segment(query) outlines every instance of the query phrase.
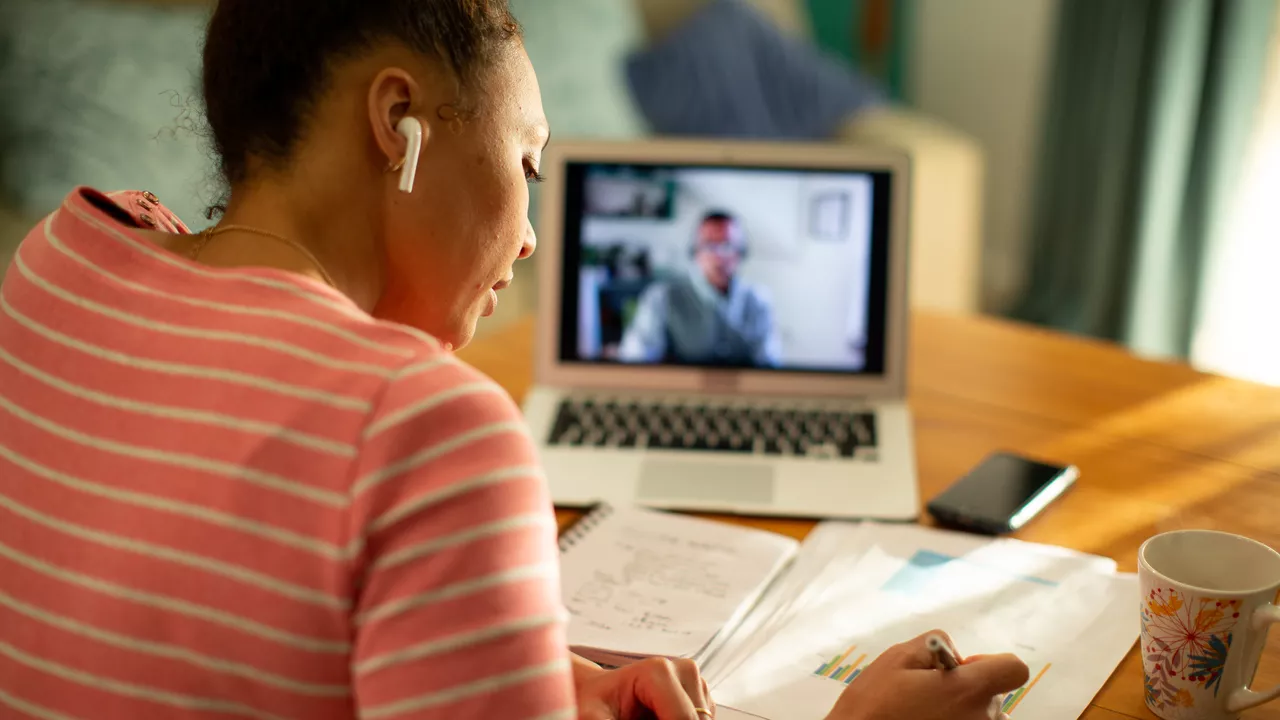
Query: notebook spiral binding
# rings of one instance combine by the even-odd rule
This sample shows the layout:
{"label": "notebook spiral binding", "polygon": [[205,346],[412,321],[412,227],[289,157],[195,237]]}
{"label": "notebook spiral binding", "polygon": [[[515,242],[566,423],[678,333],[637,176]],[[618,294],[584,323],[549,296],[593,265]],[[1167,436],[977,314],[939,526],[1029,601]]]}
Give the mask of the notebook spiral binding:
{"label": "notebook spiral binding", "polygon": [[592,508],[586,515],[573,525],[566,529],[559,539],[559,548],[561,553],[565,553],[579,542],[604,520],[614,512],[614,508],[606,503],[601,503]]}

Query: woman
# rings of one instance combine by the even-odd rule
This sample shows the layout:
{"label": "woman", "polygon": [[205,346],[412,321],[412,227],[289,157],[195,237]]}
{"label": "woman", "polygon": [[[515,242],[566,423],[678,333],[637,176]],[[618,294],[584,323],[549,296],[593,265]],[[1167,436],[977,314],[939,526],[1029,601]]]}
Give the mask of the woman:
{"label": "woman", "polygon": [[[692,664],[651,661],[618,671],[604,671],[568,654],[558,593],[554,522],[534,451],[515,405],[494,384],[453,357],[511,280],[513,262],[534,252],[526,183],[536,181],[548,129],[532,69],[504,0],[221,0],[208,30],[203,82],[210,128],[231,193],[218,227],[194,236],[150,194],[76,191],[26,239],[4,281],[0,324],[0,715],[43,718],[656,718],[690,720],[715,716],[705,684]],[[1025,667],[1008,657],[973,661],[950,673],[935,673],[920,641],[888,653],[851,686],[832,718],[985,718],[988,698],[1025,680]]]}

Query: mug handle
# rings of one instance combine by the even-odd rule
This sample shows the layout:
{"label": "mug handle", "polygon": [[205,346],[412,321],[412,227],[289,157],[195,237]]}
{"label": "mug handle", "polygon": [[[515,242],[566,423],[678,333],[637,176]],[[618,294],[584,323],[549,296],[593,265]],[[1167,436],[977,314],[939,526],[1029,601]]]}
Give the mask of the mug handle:
{"label": "mug handle", "polygon": [[[1280,685],[1267,690],[1259,692],[1246,688],[1237,689],[1228,696],[1226,704],[1227,712],[1236,713],[1253,708],[1280,697]],[[1255,612],[1252,619],[1255,630],[1262,632],[1270,625],[1280,623],[1280,607],[1269,604],[1259,607]]]}

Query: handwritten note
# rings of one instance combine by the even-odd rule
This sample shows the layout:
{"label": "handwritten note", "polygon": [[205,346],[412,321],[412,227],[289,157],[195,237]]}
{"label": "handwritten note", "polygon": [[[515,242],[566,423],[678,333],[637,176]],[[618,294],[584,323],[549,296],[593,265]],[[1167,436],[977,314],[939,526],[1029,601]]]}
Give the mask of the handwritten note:
{"label": "handwritten note", "polygon": [[636,508],[617,508],[582,536],[565,555],[562,565],[563,596],[571,618],[569,633],[571,646],[634,657],[657,655],[672,657],[698,657],[725,627],[740,619],[798,546],[793,539],[707,520]]}

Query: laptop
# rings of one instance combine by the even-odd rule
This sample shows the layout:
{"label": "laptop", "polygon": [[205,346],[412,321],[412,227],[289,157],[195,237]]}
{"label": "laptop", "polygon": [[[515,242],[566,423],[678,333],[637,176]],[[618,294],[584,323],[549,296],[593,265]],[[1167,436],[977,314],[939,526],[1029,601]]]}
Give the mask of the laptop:
{"label": "laptop", "polygon": [[906,360],[909,161],[893,150],[827,145],[686,141],[641,142],[555,142],[543,157],[546,176],[539,212],[539,305],[534,386],[522,407],[540,449],[553,499],[560,506],[627,503],[659,508],[758,515],[906,520],[917,518],[919,503],[910,413],[905,400]]}

